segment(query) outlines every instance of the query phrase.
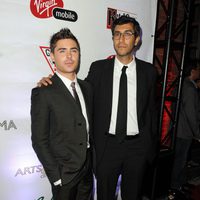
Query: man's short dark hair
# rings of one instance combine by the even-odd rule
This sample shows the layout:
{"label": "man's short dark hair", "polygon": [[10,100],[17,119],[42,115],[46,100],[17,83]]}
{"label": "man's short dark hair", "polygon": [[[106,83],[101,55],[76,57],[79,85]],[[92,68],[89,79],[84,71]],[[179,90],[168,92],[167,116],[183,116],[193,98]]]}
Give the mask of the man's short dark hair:
{"label": "man's short dark hair", "polygon": [[52,37],[50,39],[50,49],[51,53],[55,53],[54,52],[56,45],[57,41],[64,39],[71,39],[75,41],[77,45],[79,52],[79,59],[78,66],[76,72],[77,74],[80,68],[81,57],[80,46],[80,45],[77,38],[76,38],[70,30],[71,29],[65,28],[64,28],[62,29],[58,32],[52,35]]}
{"label": "man's short dark hair", "polygon": [[129,23],[133,24],[135,31],[134,29],[135,33],[135,36],[137,36],[135,37],[140,36],[141,32],[141,28],[137,20],[134,18],[128,16],[124,16],[124,15],[120,17],[115,19],[113,23],[111,28],[112,34],[113,36],[115,28],[117,25],[123,25]]}
{"label": "man's short dark hair", "polygon": [[56,46],[57,41],[63,39],[71,39],[75,41],[77,43],[78,49],[80,52],[80,47],[79,43],[77,39],[70,30],[71,29],[65,28],[62,29],[58,32],[53,35],[52,36],[50,40],[50,49],[52,53],[53,53]]}
{"label": "man's short dark hair", "polygon": [[186,76],[186,77],[191,75],[191,71],[197,69],[200,65],[200,61],[197,59],[193,59],[195,60],[189,60],[185,63],[184,72],[184,76]]}

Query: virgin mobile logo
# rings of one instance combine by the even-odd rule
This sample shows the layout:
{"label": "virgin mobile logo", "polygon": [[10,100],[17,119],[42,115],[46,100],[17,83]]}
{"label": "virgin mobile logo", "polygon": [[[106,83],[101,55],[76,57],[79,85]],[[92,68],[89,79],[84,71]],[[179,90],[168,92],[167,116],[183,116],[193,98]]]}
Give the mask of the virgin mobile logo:
{"label": "virgin mobile logo", "polygon": [[30,3],[30,9],[33,15],[38,18],[48,18],[52,17],[52,12],[53,14],[52,10],[56,7],[64,8],[63,7],[64,5],[62,0],[31,0]]}

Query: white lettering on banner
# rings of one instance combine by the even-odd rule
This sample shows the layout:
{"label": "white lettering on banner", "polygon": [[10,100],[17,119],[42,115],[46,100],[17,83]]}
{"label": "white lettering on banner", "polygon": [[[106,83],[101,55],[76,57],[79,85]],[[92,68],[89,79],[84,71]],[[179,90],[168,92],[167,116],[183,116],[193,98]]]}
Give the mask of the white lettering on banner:
{"label": "white lettering on banner", "polygon": [[23,169],[19,168],[16,173],[15,176],[16,177],[20,175],[22,176],[36,173],[40,173],[43,174],[39,177],[43,178],[47,176],[46,175],[42,165],[36,165],[38,166],[24,167]]}
{"label": "white lettering on banner", "polygon": [[77,21],[78,17],[77,13],[75,11],[63,9],[61,8],[54,8],[53,11],[53,16],[57,19],[69,21],[73,22]]}
{"label": "white lettering on banner", "polygon": [[12,129],[10,128],[16,129],[17,129],[17,128],[14,122],[12,121],[14,120],[10,120],[8,123],[7,120],[4,120],[1,124],[0,122],[0,127],[4,127],[4,131],[5,129],[6,131]]}
{"label": "white lettering on banner", "polygon": [[66,11],[63,13],[59,11],[56,11],[56,17],[62,17],[62,18],[75,20],[75,15],[73,13],[69,12],[67,13]]}
{"label": "white lettering on banner", "polygon": [[58,4],[54,1],[56,0],[51,0],[43,2],[41,1],[43,0],[35,0],[34,5],[36,5],[37,12],[41,14],[46,11],[47,11],[47,16],[49,16],[49,12],[50,8],[55,6]]}

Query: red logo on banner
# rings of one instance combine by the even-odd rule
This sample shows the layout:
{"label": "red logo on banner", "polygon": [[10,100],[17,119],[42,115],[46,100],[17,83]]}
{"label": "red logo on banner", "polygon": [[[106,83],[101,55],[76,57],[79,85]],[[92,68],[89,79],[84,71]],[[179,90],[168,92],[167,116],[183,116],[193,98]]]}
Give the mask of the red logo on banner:
{"label": "red logo on banner", "polygon": [[63,0],[31,0],[30,3],[30,9],[33,15],[38,18],[48,18],[52,16],[52,10],[56,7],[64,8],[63,7],[64,5]]}
{"label": "red logo on banner", "polygon": [[49,47],[41,46],[40,45],[40,50],[41,50],[49,66],[53,73],[56,71],[56,67],[52,60],[50,56],[50,48]]}
{"label": "red logo on banner", "polygon": [[127,16],[135,18],[138,16],[134,13],[132,13],[125,11],[121,10],[112,8],[107,8],[107,29],[111,29],[113,21],[117,18],[120,18],[118,17],[125,15],[123,16]]}

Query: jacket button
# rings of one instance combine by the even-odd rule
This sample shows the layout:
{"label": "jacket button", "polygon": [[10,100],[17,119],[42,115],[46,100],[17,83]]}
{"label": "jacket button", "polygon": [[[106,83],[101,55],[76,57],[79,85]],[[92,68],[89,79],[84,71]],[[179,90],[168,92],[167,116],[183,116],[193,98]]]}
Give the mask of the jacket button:
{"label": "jacket button", "polygon": [[83,123],[78,123],[78,126],[81,126],[82,124]]}
{"label": "jacket button", "polygon": [[78,144],[81,146],[84,144],[82,143]]}

